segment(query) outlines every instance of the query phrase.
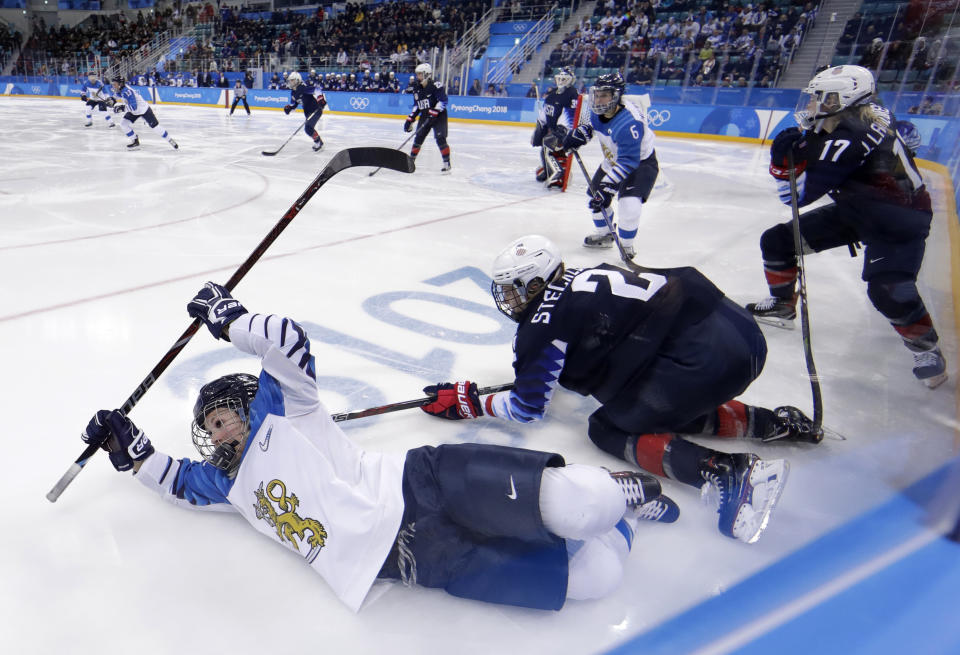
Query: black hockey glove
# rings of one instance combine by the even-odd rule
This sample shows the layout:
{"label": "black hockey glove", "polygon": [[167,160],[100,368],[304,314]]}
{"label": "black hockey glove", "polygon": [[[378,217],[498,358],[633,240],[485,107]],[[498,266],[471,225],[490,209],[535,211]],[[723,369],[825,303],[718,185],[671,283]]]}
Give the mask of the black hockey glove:
{"label": "black hockey glove", "polygon": [[206,325],[215,338],[229,340],[224,330],[231,322],[248,311],[238,301],[234,299],[226,288],[213,282],[207,282],[204,286],[187,305],[188,314],[192,317],[201,319]]}
{"label": "black hockey glove", "polygon": [[780,180],[789,180],[789,155],[793,152],[795,174],[798,178],[806,166],[806,159],[800,152],[803,134],[797,127],[792,127],[780,132],[775,138],[770,150],[771,161],[769,171],[772,176]]}
{"label": "black hockey glove", "polygon": [[531,147],[539,147],[543,145],[544,127],[543,123],[537,122],[536,126],[531,138]]}
{"label": "black hockey glove", "polygon": [[562,143],[563,149],[568,150],[575,150],[584,145],[592,138],[593,132],[592,128],[588,125],[584,124],[569,132],[564,137]]}
{"label": "black hockey glove", "polygon": [[296,107],[296,105],[288,104],[283,107],[283,110],[285,114],[289,115]]}
{"label": "black hockey glove", "polygon": [[135,462],[144,460],[156,451],[147,436],[118,410],[99,410],[89,422],[81,437],[85,443],[96,445],[107,451],[112,464],[117,471],[126,471],[132,469]]}
{"label": "black hockey glove", "polygon": [[404,132],[408,133],[413,131],[413,119],[409,117],[405,120],[403,128]]}
{"label": "black hockey glove", "polygon": [[434,401],[420,407],[423,411],[429,414],[450,420],[473,419],[483,416],[483,412],[476,383],[467,381],[452,383],[441,383],[424,387],[423,391],[428,395],[437,397]]}
{"label": "black hockey glove", "polygon": [[320,94],[317,98],[318,107],[322,110],[323,109],[327,106],[327,102],[324,95]]}
{"label": "black hockey glove", "polygon": [[114,112],[117,113],[122,113],[126,111],[126,106],[122,103],[116,103],[113,107]]}
{"label": "black hockey glove", "polygon": [[588,206],[592,212],[599,212],[610,207],[613,197],[619,192],[619,185],[605,177],[598,186],[596,195],[591,195]]}
{"label": "black hockey glove", "polygon": [[88,100],[88,96],[85,94],[81,94],[81,96],[80,97],[83,102],[87,102]]}

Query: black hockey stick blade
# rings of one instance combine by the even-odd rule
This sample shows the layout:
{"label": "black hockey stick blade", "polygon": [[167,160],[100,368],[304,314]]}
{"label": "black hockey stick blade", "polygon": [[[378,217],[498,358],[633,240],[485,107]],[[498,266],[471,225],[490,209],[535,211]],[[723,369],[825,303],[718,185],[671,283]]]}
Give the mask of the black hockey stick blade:
{"label": "black hockey stick blade", "polygon": [[[341,422],[365,417],[390,413],[407,409],[420,407],[434,401],[437,397],[433,396],[390,404],[358,411],[340,413],[331,415],[331,419],[335,422]],[[513,389],[513,382],[489,387],[479,388],[478,395],[485,395]]]}
{"label": "black hockey stick blade", "polygon": [[[408,173],[415,171],[414,161],[404,153],[394,149],[379,147],[358,147],[342,150],[334,156],[260,243],[224,285],[231,292],[288,225],[323,185],[336,174],[348,168],[359,166],[377,166]],[[122,405],[120,411],[126,416],[184,348],[201,326],[200,318],[194,320]],[[80,455],[45,497],[54,503],[100,447],[90,444]]]}

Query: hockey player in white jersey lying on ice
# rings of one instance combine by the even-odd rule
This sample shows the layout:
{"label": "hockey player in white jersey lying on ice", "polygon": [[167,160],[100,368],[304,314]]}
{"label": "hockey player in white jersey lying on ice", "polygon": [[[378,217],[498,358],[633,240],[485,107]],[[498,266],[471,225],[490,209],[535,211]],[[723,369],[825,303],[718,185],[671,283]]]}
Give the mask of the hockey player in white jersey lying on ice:
{"label": "hockey player in white jersey lying on ice", "polygon": [[438,400],[421,408],[428,413],[450,419],[477,418],[485,414],[524,423],[542,419],[557,385],[594,398],[603,405],[589,417],[588,437],[602,450],[651,472],[701,489],[709,501],[718,503],[720,533],[751,544],[758,539],[784,486],[788,469],[785,460],[765,461],[750,453],[725,453],[693,443],[681,434],[762,440],[818,443],[823,437],[801,411],[788,405],[771,410],[734,401],[762,372],[767,350],[763,334],[749,313],[731,301],[695,268],[642,269],[639,273],[605,264],[592,268],[566,269],[556,246],[544,236],[530,235],[512,242],[494,260],[491,290],[498,309],[518,324],[514,345],[514,388],[479,400],[475,382],[442,383],[423,389]]}
{"label": "hockey player in white jersey lying on ice", "polygon": [[347,438],[320,401],[310,341],[298,323],[281,316],[250,313],[221,286],[208,282],[188,305],[189,315],[202,319],[215,337],[231,342],[236,349],[262,359],[260,377],[234,373],[202,386],[193,411],[193,441],[205,461],[177,460],[155,450],[144,433],[118,411],[98,410],[87,426],[82,440],[102,446],[118,471],[133,470],[136,479],[172,503],[186,507],[238,512],[261,533],[301,554],[347,606],[358,611],[376,579],[398,579],[409,585],[442,588],[454,596],[541,609],[560,609],[566,600],[604,597],[618,586],[638,522],[647,519],[672,522],[679,512],[653,476],[638,472],[611,473],[600,467],[569,465],[557,454],[490,445],[463,444],[419,447],[397,455],[367,452]]}

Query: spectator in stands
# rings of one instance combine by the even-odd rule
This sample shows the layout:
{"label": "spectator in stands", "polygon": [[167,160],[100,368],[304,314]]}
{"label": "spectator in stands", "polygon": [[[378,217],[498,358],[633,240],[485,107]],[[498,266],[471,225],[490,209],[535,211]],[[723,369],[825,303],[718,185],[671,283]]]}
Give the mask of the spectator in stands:
{"label": "spectator in stands", "polygon": [[539,92],[537,84],[534,81],[531,85],[526,94],[526,97],[531,98],[539,98]]}
{"label": "spectator in stands", "polygon": [[920,104],[909,108],[908,113],[912,114],[941,115],[943,110],[943,104],[934,102],[934,96],[929,96],[924,97]]}
{"label": "spectator in stands", "polygon": [[880,63],[881,58],[883,54],[884,42],[880,37],[876,37],[871,42],[867,49],[860,58],[859,65],[865,68],[873,70],[877,68]]}

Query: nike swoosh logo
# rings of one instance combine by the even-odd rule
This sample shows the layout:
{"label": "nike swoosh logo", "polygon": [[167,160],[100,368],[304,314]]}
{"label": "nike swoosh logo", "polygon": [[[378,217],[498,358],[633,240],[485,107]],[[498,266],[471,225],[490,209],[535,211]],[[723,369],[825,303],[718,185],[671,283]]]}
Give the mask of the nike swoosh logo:
{"label": "nike swoosh logo", "polygon": [[269,442],[272,434],[273,426],[271,426],[268,430],[263,440],[264,441],[259,442],[258,444],[262,451],[266,452],[269,447]]}
{"label": "nike swoosh logo", "polygon": [[510,493],[506,494],[507,498],[512,500],[516,500],[518,496],[515,486],[513,477],[511,474],[510,479]]}
{"label": "nike swoosh logo", "polygon": [[869,263],[871,263],[871,264],[882,260],[885,257],[877,257],[879,258],[871,259],[870,258]]}

